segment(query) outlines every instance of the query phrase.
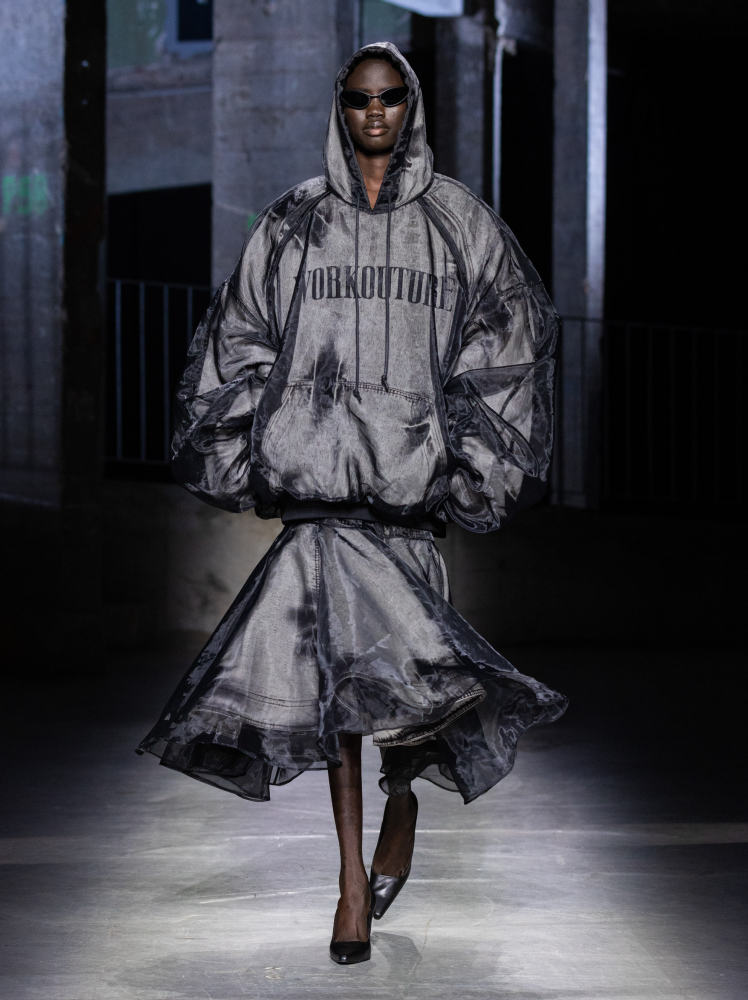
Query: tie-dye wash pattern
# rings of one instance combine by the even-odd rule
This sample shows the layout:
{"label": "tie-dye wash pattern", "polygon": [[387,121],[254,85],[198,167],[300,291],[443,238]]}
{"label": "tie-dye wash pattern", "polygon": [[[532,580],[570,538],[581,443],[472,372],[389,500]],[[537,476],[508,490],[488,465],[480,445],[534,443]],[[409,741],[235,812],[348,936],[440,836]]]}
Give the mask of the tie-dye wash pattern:
{"label": "tie-dye wash pattern", "polygon": [[261,562],[166,707],[161,719],[140,747],[159,756],[163,764],[250,799],[267,800],[271,784],[284,784],[304,771],[339,762],[337,733],[368,733],[431,726],[448,716],[456,700],[480,683],[486,695],[479,703],[417,746],[395,746],[383,750],[383,790],[400,795],[419,774],[460,793],[467,802],[488,789],[512,769],[518,737],[531,725],[552,721],[564,711],[566,699],[519,672],[472,629],[450,604],[446,568],[429,532],[370,523],[329,519],[287,527]]}
{"label": "tie-dye wash pattern", "polygon": [[456,522],[472,531],[493,531],[512,510],[536,497],[547,471],[552,439],[552,357],[557,331],[556,315],[539,277],[502,221],[466,187],[433,172],[418,79],[393,45],[367,46],[367,50],[385,50],[401,67],[409,88],[408,110],[375,207],[371,210],[338,99],[348,67],[339,74],[325,148],[326,175],[298,185],[267,208],[253,225],[234,274],[222,285],[196,334],[178,395],[172,466],[176,479],[205,501],[235,512],[255,507],[261,517],[277,517],[287,499],[369,505],[384,517]]}
{"label": "tie-dye wash pattern", "polygon": [[[362,51],[383,50],[399,64],[409,89],[408,111],[374,209],[370,207],[338,98],[351,63],[338,76],[325,149],[326,176],[297,186],[269,207],[253,225],[235,273],[219,290],[195,337],[179,392],[172,466],[176,479],[205,501],[236,512],[254,507],[262,518],[312,512],[323,520],[289,523],[249,580],[142,745],[168,766],[250,799],[267,800],[271,784],[283,784],[308,769],[338,764],[338,732],[373,733],[383,749],[383,791],[402,795],[419,774],[472,800],[509,773],[522,731],[561,715],[566,699],[516,670],[463,620],[450,603],[445,568],[425,523],[440,531],[449,520],[478,533],[491,530],[533,494],[546,477],[552,438],[551,382],[557,317],[538,276],[503,223],[465,187],[433,173],[418,80],[395,47],[385,43]],[[340,520],[343,505],[356,520]]]}

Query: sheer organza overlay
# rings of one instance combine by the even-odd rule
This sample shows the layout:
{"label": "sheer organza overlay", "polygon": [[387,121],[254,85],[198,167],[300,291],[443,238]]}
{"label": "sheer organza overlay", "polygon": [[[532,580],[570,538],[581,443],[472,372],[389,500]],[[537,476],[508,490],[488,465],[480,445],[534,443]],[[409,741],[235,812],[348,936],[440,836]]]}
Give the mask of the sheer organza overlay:
{"label": "sheer organza overlay", "polygon": [[[539,276],[504,223],[468,188],[433,171],[420,86],[412,68],[392,44],[383,43],[365,47],[339,73],[325,145],[325,175],[299,184],[265,209],[252,227],[233,275],[221,286],[196,333],[176,399],[172,467],[175,479],[204,501],[234,512],[255,508],[261,517],[279,517],[288,499],[369,506],[386,520],[454,522],[471,531],[488,532],[543,491],[552,447],[552,377],[558,318]],[[407,113],[373,210],[370,205],[338,96],[354,59],[366,54],[388,56],[399,66],[409,89]]]}
{"label": "sheer organza overlay", "polygon": [[250,231],[234,274],[220,287],[195,336],[177,396],[171,468],[176,480],[202,500],[230,511],[256,510],[260,517],[288,516],[289,504],[368,510],[375,521],[328,519],[288,525],[247,583],[142,745],[166,765],[251,799],[268,799],[270,785],[287,782],[306,770],[339,764],[338,733],[373,733],[383,755],[382,788],[401,795],[418,774],[473,800],[512,768],[518,737],[531,725],[556,719],[566,707],[563,697],[517,671],[461,618],[450,604],[445,569],[430,532],[415,529],[454,522],[474,532],[489,532],[544,488],[552,444],[552,372],[558,320],[540,278],[503,222],[465,186],[433,172],[420,85],[411,67],[390,42],[367,46],[354,57],[385,56],[399,67],[409,91],[406,115],[373,208],[369,202],[339,98],[353,61],[337,77],[325,146],[325,175],[297,185],[263,211]]}
{"label": "sheer organza overlay", "polygon": [[485,792],[512,769],[519,737],[530,726],[555,720],[565,709],[565,698],[517,671],[466,623],[450,604],[446,568],[430,533],[374,523],[330,519],[287,526],[252,575],[167,705],[161,718],[138,749],[156,754],[165,765],[249,799],[268,800],[270,785],[284,784],[309,769],[338,765],[338,732],[373,734],[384,742],[381,787],[389,794],[405,794],[412,779],[420,775],[461,794],[466,802]]}

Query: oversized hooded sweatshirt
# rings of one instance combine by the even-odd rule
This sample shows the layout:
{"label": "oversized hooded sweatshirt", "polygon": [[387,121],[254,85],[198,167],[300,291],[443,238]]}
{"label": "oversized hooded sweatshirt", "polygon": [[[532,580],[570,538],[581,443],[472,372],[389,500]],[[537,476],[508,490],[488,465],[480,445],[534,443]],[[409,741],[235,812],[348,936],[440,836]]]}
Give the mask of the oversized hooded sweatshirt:
{"label": "oversized hooded sweatshirt", "polygon": [[[188,365],[179,388],[172,460],[174,477],[202,500],[233,512],[255,508],[262,518],[321,508],[396,523],[441,526],[450,520],[474,532],[493,531],[514,508],[537,495],[548,468],[552,436],[552,376],[557,317],[541,281],[505,224],[467,187],[433,171],[419,82],[395,46],[380,42],[358,51],[338,74],[324,149],[325,174],[291,188],[262,212],[250,230],[234,274],[219,288],[190,348]],[[408,88],[407,112],[375,205],[371,209],[339,98],[354,62],[368,54],[385,54],[397,64]]]}

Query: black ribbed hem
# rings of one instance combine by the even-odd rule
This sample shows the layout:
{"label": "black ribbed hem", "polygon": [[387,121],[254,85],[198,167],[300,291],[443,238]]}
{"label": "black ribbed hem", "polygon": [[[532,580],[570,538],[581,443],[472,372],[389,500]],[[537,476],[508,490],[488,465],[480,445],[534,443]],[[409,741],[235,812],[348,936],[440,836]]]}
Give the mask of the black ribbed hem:
{"label": "black ribbed hem", "polygon": [[282,503],[281,521],[285,524],[303,521],[331,519],[344,519],[365,521],[431,532],[435,537],[446,537],[446,525],[437,519],[413,517],[399,517],[383,514],[368,504],[350,504],[312,500],[306,501],[287,496]]}

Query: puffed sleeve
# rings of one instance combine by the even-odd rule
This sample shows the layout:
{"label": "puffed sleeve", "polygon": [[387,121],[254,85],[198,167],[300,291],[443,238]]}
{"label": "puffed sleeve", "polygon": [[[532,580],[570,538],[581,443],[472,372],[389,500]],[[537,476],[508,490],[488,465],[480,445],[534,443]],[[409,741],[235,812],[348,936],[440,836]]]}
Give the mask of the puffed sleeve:
{"label": "puffed sleeve", "polygon": [[236,513],[256,505],[249,489],[252,423],[268,376],[277,357],[278,345],[271,329],[266,298],[266,278],[274,241],[273,225],[265,214],[257,220],[246,241],[238,265],[231,277],[218,289],[189,349],[187,366],[177,391],[174,435],[172,443],[171,469],[175,479],[203,501]]}
{"label": "puffed sleeve", "polygon": [[494,218],[494,236],[471,293],[460,349],[445,389],[451,444],[456,463],[445,511],[452,520],[471,531],[484,532],[498,528],[503,518],[542,495],[552,449],[553,358],[558,326],[556,313],[538,275],[520,249],[511,232]]}

